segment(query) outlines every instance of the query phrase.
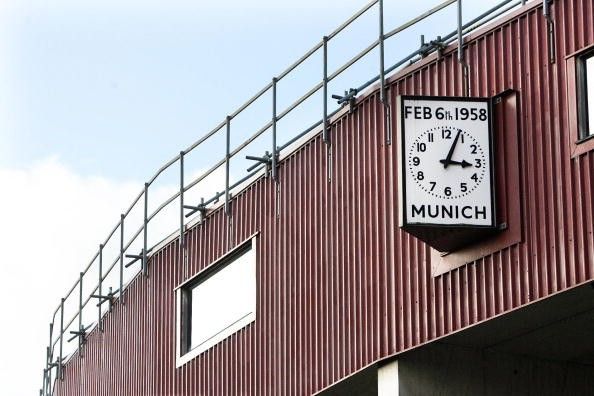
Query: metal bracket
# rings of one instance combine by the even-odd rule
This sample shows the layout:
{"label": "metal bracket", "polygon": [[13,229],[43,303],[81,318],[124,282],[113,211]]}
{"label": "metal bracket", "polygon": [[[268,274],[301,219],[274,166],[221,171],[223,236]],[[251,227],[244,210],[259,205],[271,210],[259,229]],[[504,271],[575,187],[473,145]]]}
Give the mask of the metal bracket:
{"label": "metal bracket", "polygon": [[432,48],[432,46],[427,43],[425,43],[425,39],[424,35],[421,35],[420,38],[420,47],[419,51],[421,52],[421,57],[426,57],[431,50]]}
{"label": "metal bracket", "polygon": [[271,170],[272,164],[272,154],[271,154],[267,151],[266,151],[264,156],[262,157],[250,156],[249,155],[245,157],[247,160],[256,161],[256,164],[253,165],[248,168],[247,169],[247,173],[251,172],[257,168],[261,164],[265,164],[266,166],[267,173]]}
{"label": "metal bracket", "polygon": [[78,337],[81,337],[80,342],[81,345],[85,343],[86,339],[87,331],[92,325],[92,324],[86,327],[82,327],[78,330],[74,331],[70,331],[70,334],[74,334],[72,335],[74,336],[67,340],[67,342],[70,342]]}
{"label": "metal bracket", "polygon": [[355,88],[350,88],[349,90],[344,92],[344,96],[337,95],[333,94],[331,97],[334,99],[336,99],[338,104],[343,106],[348,103],[349,107],[349,113],[351,113],[355,110],[356,98],[357,93],[358,95],[358,90]]}
{"label": "metal bracket", "polygon": [[97,304],[96,306],[98,307],[104,303],[105,302],[109,302],[109,311],[112,311],[113,304],[115,299],[115,294],[117,294],[118,290],[117,288],[114,292],[111,286],[107,295],[94,295],[96,294],[91,295],[92,298],[96,298],[100,300]]}
{"label": "metal bracket", "polygon": [[54,368],[58,368],[62,365],[61,364],[60,360],[55,360],[57,361],[49,363],[48,362],[46,370],[45,368],[44,371],[47,372],[53,369]]}
{"label": "metal bracket", "polygon": [[196,206],[190,205],[183,205],[184,210],[185,209],[190,210],[190,212],[184,216],[187,218],[193,215],[197,212],[200,212],[201,218],[203,220],[204,220],[207,212],[207,208],[205,204],[204,203],[204,198],[202,198],[200,204]]}
{"label": "metal bracket", "polygon": [[443,52],[447,47],[447,44],[443,41],[441,36],[437,36],[436,40],[431,41],[430,44],[434,46],[435,47],[437,51],[438,59],[441,59]]}
{"label": "metal bracket", "polygon": [[82,331],[70,331],[71,334],[74,334],[74,336],[68,339],[67,342],[71,342],[72,341],[76,338],[78,337],[82,337],[82,343],[86,342],[85,341],[86,332]]}
{"label": "metal bracket", "polygon": [[428,55],[436,49],[438,55],[438,59],[440,59],[444,50],[447,48],[447,44],[442,40],[441,36],[437,36],[437,38],[427,43],[425,41],[424,35],[421,35],[421,44],[419,49],[422,59]]}
{"label": "metal bracket", "polygon": [[55,361],[57,362],[48,363],[47,366],[48,367],[43,370],[46,372],[47,372],[51,370],[55,367],[59,367],[60,365],[59,361]]}
{"label": "metal bracket", "polygon": [[143,259],[143,251],[141,248],[141,253],[137,255],[130,254],[126,254],[125,257],[128,258],[132,258],[133,260],[125,265],[125,268],[127,268],[134,264],[136,262]]}

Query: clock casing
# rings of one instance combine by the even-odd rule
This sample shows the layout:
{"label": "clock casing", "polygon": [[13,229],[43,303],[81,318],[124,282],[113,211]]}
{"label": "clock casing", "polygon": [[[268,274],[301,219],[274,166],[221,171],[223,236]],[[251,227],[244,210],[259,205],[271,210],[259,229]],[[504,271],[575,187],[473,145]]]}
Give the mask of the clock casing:
{"label": "clock casing", "polygon": [[472,242],[495,229],[495,196],[491,98],[399,96],[398,101],[399,117],[398,128],[399,173],[400,179],[399,210],[400,226],[404,229],[441,251],[451,251]]}

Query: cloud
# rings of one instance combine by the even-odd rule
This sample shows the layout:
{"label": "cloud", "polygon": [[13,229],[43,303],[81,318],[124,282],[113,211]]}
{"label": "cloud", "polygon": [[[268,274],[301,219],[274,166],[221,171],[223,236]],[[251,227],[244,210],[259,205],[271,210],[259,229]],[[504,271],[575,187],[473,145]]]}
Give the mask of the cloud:
{"label": "cloud", "polygon": [[[51,157],[22,169],[0,168],[0,252],[0,298],[4,325],[0,327],[0,371],[2,378],[0,382],[0,393],[14,395],[31,395],[41,387],[42,374],[41,370],[45,363],[45,348],[48,342],[50,316],[58,306],[60,299],[78,279],[78,275],[89,263],[101,243],[119,220],[119,214],[126,210],[135,196],[141,191],[143,183],[138,181],[116,181],[101,177],[79,175],[55,157]],[[175,200],[149,223],[149,247],[171,234],[179,225],[179,201]],[[224,179],[222,167],[187,193],[188,203],[193,203],[203,196],[207,198],[213,195]],[[178,186],[171,182],[157,182],[149,190],[149,213],[178,190]],[[143,199],[127,219],[126,235],[131,235],[142,223]],[[112,257],[103,261],[111,263],[119,247],[118,230],[113,244]],[[88,276],[93,281],[82,283],[95,286],[96,261]],[[198,176],[201,171],[189,172],[186,184]],[[93,308],[93,316],[85,315],[85,324],[94,319],[96,312]],[[141,237],[131,248],[131,252],[141,245]],[[72,298],[75,307],[79,293],[75,291]],[[127,279],[135,274],[133,270],[128,272]]]}
{"label": "cloud", "polygon": [[[3,352],[0,360],[1,394],[28,395],[36,393],[41,384],[41,369],[44,363],[51,314],[58,304],[60,298],[75,281],[78,273],[88,262],[99,243],[118,220],[117,215],[131,198],[140,188],[141,182],[115,182],[99,177],[85,177],[78,175],[64,165],[56,158],[49,158],[24,169],[0,169],[0,249],[3,253],[0,259],[0,300],[2,304],[3,325],[0,329],[0,348]],[[31,379],[40,379],[37,384]]]}

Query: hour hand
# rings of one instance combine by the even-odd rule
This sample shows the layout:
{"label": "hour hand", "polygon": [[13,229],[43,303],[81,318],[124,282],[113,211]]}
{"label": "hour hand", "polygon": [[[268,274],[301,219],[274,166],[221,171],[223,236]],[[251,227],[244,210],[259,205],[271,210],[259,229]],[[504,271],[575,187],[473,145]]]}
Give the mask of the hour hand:
{"label": "hour hand", "polygon": [[464,160],[460,162],[460,161],[449,160],[447,159],[443,159],[439,161],[439,162],[447,166],[448,165],[459,165],[463,168],[465,168],[472,165],[472,164]]}

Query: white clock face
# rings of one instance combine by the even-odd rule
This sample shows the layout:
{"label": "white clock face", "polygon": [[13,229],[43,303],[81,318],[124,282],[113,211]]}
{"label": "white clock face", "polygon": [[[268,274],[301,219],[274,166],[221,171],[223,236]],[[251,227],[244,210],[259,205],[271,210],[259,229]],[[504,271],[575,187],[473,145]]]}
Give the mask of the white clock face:
{"label": "white clock face", "polygon": [[485,180],[485,172],[487,168],[485,151],[479,142],[472,134],[453,125],[444,125],[431,128],[420,134],[409,147],[407,166],[410,175],[419,187],[427,193],[435,197],[448,200],[455,200],[472,193]]}
{"label": "white clock face", "polygon": [[491,146],[490,118],[489,101],[484,99],[413,97],[402,97],[400,104],[400,129],[399,138],[401,181],[401,225],[435,225],[494,226],[494,213]]}

